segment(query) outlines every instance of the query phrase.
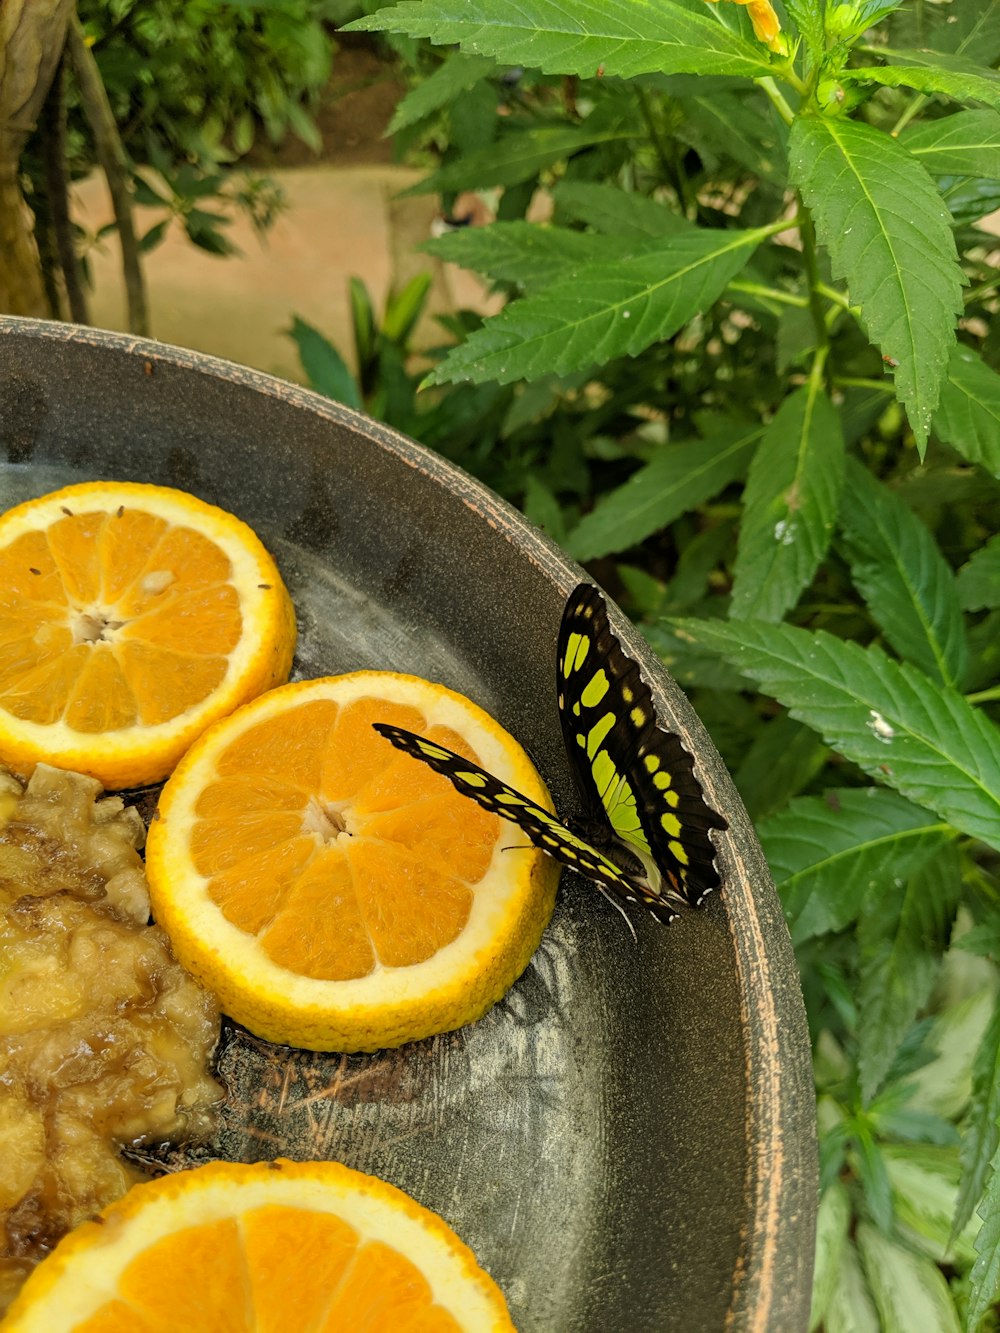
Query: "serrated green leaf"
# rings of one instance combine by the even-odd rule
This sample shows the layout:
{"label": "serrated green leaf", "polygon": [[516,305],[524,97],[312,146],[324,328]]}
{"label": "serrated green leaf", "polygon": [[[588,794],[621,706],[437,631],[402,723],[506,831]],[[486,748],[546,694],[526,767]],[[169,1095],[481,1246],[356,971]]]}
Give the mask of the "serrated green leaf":
{"label": "serrated green leaf", "polygon": [[963,1268],[970,1266],[975,1258],[974,1244],[977,1228],[974,1221],[952,1242],[952,1227],[961,1169],[956,1148],[918,1144],[896,1145],[883,1145],[883,1153],[892,1190],[897,1227],[903,1236],[938,1263],[950,1263]]}
{"label": "serrated green leaf", "polygon": [[991,178],[1000,176],[1000,113],[986,109],[962,111],[904,129],[898,141],[934,175],[949,175]]}
{"label": "serrated green leaf", "polygon": [[970,1098],[975,1057],[993,1012],[993,996],[991,990],[980,990],[959,1003],[951,1005],[933,1019],[925,1040],[925,1049],[935,1052],[934,1059],[907,1077],[911,1091],[910,1103],[916,1109],[943,1117],[956,1118],[962,1113]]}
{"label": "serrated green leaf", "polygon": [[[465,228],[424,242],[420,248],[441,259],[484,274],[493,279],[516,284],[529,291],[545,286],[581,264],[629,252],[629,243],[622,238],[607,238],[559,227],[538,225],[523,221],[497,222],[484,227]],[[632,249],[647,239],[631,241]]]}
{"label": "serrated green leaf", "polygon": [[809,1329],[814,1331],[823,1320],[836,1284],[843,1250],[847,1241],[852,1212],[848,1191],[840,1181],[834,1181],[823,1193],[818,1210],[816,1232],[816,1252]]}
{"label": "serrated green leaf", "polygon": [[823,796],[793,799],[787,809],[759,824],[758,833],[796,943],[820,934],[844,929],[856,919],[867,896],[878,884],[903,883],[955,836],[951,827],[889,790],[871,787],[828,790]]}
{"label": "serrated green leaf", "polygon": [[956,56],[927,51],[878,48],[877,54],[892,62],[885,66],[859,66],[842,69],[838,77],[845,81],[876,83],[892,87],[904,86],[926,94],[940,94],[961,102],[978,101],[1000,109],[1000,77],[993,71]]}
{"label": "serrated green leaf", "polygon": [[1000,607],[1000,533],[993,536],[984,546],[975,552],[957,574],[957,585],[961,605],[967,612]]}
{"label": "serrated green leaf", "polygon": [[675,334],[692,316],[713,303],[769,233],[769,227],[748,231],[693,230],[665,239],[619,261],[581,265],[572,277],[561,278],[536,294],[512,303],[451,352],[429,378],[429,383],[497,381],[503,383],[548,373],[565,374],[600,364],[622,355],[635,356],[656,341]]}
{"label": "serrated green leaf", "polygon": [[885,1078],[910,1027],[928,999],[948,943],[961,891],[961,870],[956,849],[948,845],[905,877],[892,876],[868,895],[858,926],[860,969],[858,1042],[858,1066],[863,1099],[869,1101]]}
{"label": "serrated green leaf", "polygon": [[644,636],[672,676],[681,685],[689,689],[697,686],[706,689],[739,691],[744,687],[741,676],[713,653],[706,651],[699,651],[688,641],[681,639],[661,623],[640,625]]}
{"label": "serrated green leaf", "polygon": [[991,1163],[988,1182],[977,1212],[982,1222],[975,1244],[978,1255],[970,1276],[970,1298],[967,1316],[967,1331],[975,1333],[984,1317],[1000,1298],[1000,1150]]}
{"label": "serrated green leaf", "polygon": [[335,347],[313,327],[296,316],[288,335],[296,342],[301,362],[311,388],[356,410],[364,410],[360,391],[348,367]]}
{"label": "serrated green leaf", "polygon": [[596,112],[579,124],[559,123],[511,128],[495,141],[481,149],[463,154],[401,193],[401,197],[429,193],[516,185],[534,179],[540,171],[595,145],[626,140],[637,132],[637,124],[613,108],[608,113]]}
{"label": "serrated green leaf", "polygon": [[764,724],[759,724],[750,747],[733,777],[748,813],[755,824],[782,809],[822,768],[830,751],[813,731],[783,714]]}
{"label": "serrated green leaf", "polygon": [[649,463],[639,468],[623,485],[605,494],[569,534],[565,546],[574,558],[582,561],[631,548],[679,516],[707,500],[744,473],[763,430],[759,425],[735,424],[719,430],[705,439],[664,445]]}
{"label": "serrated green leaf", "polygon": [[961,686],[969,657],[954,575],[926,526],[889,488],[872,477],[866,468],[853,460],[848,460],[841,519],[844,549],[851,567],[853,580],[896,653],[946,685]]}
{"label": "serrated green leaf", "polygon": [[733,93],[717,93],[712,95],[687,99],[688,117],[676,131],[682,142],[689,143],[705,156],[704,149],[708,148],[711,156],[717,160],[723,158],[734,161],[764,181],[784,183],[786,173],[785,156],[785,135],[776,129],[781,122],[772,120],[758,109],[749,98]]}
{"label": "serrated green leaf", "polygon": [[961,1324],[945,1278],[935,1263],[896,1244],[866,1222],[859,1222],[856,1238],[867,1280],[874,1295],[881,1322],[882,1333],[961,1333]]}
{"label": "serrated green leaf", "polygon": [[865,648],[823,632],[753,621],[729,622],[688,619],[672,622],[675,632],[688,638],[693,645],[719,652],[737,669],[761,684],[797,718],[816,729],[829,744],[878,780],[950,821],[955,827],[994,846],[1000,846],[1000,730],[956,692],[937,685],[915,667],[893,661],[877,645]]}
{"label": "serrated green leaf", "polygon": [[881,1230],[890,1231],[893,1221],[892,1192],[880,1144],[875,1141],[870,1122],[864,1116],[853,1121],[852,1135],[855,1151],[849,1154],[849,1161],[863,1189],[866,1212]]}
{"label": "serrated green leaf", "polygon": [[496,62],[488,57],[453,53],[426,79],[409,92],[397,105],[386,134],[391,135],[419,121],[452,102],[461,94],[497,70]]}
{"label": "serrated green leaf", "polygon": [[827,1308],[824,1333],[882,1333],[873,1297],[866,1281],[857,1250],[853,1242],[849,1241],[842,1247],[839,1269]]}
{"label": "serrated green leaf", "polygon": [[962,275],[946,210],[929,174],[893,138],[867,125],[844,119],[800,118],[793,125],[790,141],[790,174],[813,213],[818,236],[830,252],[834,273],[848,281],[852,301],[861,306],[861,320],[869,337],[895,365],[894,387],[905,408],[922,453],[954,340],[955,321],[961,308]]}
{"label": "serrated green leaf", "polygon": [[969,1106],[963,1129],[961,1156],[963,1172],[954,1222],[954,1230],[961,1230],[971,1216],[982,1194],[994,1159],[1000,1147],[1000,1010],[1000,1004],[995,1004],[992,1015],[975,1054],[972,1070],[972,1086]]}
{"label": "serrated green leaf", "polygon": [[610,184],[563,179],[552,190],[555,207],[567,217],[592,227],[597,231],[619,237],[659,237],[690,229],[691,223],[662,204],[639,194],[630,193]]}
{"label": "serrated green leaf", "polygon": [[827,397],[819,377],[812,377],[809,382],[788,396],[766,430],[749,468],[735,564],[730,616],[735,619],[780,620],[811,581],[829,545],[840,502],[844,473],[844,448],[839,415]]}
{"label": "serrated green leaf", "polygon": [[825,51],[824,0],[785,0],[785,9],[805,41],[808,51],[814,60],[818,60]]}
{"label": "serrated green leaf", "polygon": [[964,344],[959,344],[951,351],[946,379],[942,387],[940,403],[933,422],[933,429],[938,438],[955,449],[970,461],[978,464],[1000,478],[1000,376],[986,365],[974,350]]}
{"label": "serrated green leaf", "polygon": [[601,68],[605,75],[629,78],[649,72],[733,75],[755,78],[769,73],[770,65],[760,50],[718,21],[694,0],[662,0],[654,7],[645,0],[577,0],[569,7],[561,0],[409,0],[346,25],[344,31],[395,31],[441,44],[458,44],[463,51],[492,56],[508,64],[520,64],[552,74],[575,74],[593,78]]}

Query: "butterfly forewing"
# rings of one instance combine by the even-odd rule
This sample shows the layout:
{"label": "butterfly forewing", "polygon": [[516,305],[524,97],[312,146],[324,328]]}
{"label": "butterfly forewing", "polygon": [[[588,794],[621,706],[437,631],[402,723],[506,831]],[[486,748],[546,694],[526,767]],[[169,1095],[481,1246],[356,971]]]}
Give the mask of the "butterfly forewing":
{"label": "butterfly forewing", "polygon": [[605,603],[595,586],[581,583],[566,603],[557,648],[558,704],[565,742],[590,822],[606,818],[616,836],[635,849],[644,862],[649,858],[687,904],[696,905],[720,883],[709,831],[728,827],[727,822],[708,805],[693,767],[693,760],[676,735],[658,726],[649,689],[636,662],[625,653],[609,625]]}
{"label": "butterfly forewing", "polygon": [[594,881],[614,899],[642,904],[664,923],[672,920],[678,913],[667,899],[654,892],[641,880],[630,874],[565,826],[556,816],[475,764],[450,750],[417,734],[389,724],[375,723],[373,729],[399,749],[424,762],[450,780],[457,790],[490,811],[516,824],[532,844],[558,861]]}

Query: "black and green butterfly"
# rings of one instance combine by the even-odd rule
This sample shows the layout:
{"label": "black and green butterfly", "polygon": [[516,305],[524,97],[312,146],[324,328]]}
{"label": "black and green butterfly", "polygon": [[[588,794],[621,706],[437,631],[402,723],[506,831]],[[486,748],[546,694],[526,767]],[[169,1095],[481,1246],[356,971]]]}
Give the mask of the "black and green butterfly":
{"label": "black and green butterfly", "polygon": [[696,907],[720,883],[710,831],[727,829],[727,821],[707,804],[691,758],[676,735],[658,726],[649,687],[611,629],[603,597],[593,585],[580,584],[566,601],[557,647],[558,707],[567,751],[585,809],[584,819],[564,822],[470,761],[412,732],[385,724],[374,724],[376,730],[396,746],[446,776],[459,791],[487,809],[517,824],[534,845],[595,882],[615,902],[639,902],[664,924],[677,917],[679,907]]}

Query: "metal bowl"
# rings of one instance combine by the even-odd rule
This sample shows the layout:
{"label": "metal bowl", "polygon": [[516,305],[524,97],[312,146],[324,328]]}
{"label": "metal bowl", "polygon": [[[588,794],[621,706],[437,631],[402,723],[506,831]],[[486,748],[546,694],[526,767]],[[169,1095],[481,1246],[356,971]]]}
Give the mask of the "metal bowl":
{"label": "metal bowl", "polygon": [[[615,912],[588,884],[567,872],[554,918],[527,973],[482,1021],[456,1033],[371,1056],[321,1056],[268,1045],[227,1023],[219,1062],[231,1096],[212,1154],[241,1161],[278,1156],[336,1158],[393,1182],[445,1217],[500,1283],[521,1333],[748,1330],[790,1333],[807,1325],[816,1199],[813,1086],[798,972],[766,864],[732,782],[686,698],[613,605],[613,625],[651,684],[658,713],[692,751],[709,798],[731,823],[717,842],[725,892],[669,928],[638,919],[636,944]],[[248,520],[276,556],[297,605],[301,634],[294,674],[303,678],[367,667],[413,671],[459,689],[488,709],[528,747],[563,811],[575,805],[555,707],[554,643],[564,598],[583,573],[519,514],[463,472],[389,429],[301,388],[213,358],[120,334],[0,317],[0,507],[90,477],[139,480],[182,487]]]}

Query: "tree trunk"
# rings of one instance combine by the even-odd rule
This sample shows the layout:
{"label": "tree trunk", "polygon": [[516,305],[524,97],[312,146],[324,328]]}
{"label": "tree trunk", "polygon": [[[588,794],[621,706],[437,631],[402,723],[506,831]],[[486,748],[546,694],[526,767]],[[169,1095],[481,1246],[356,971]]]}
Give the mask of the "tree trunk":
{"label": "tree trunk", "polygon": [[39,258],[32,231],[31,215],[21,191],[18,175],[19,158],[43,104],[63,50],[67,25],[76,0],[0,0],[0,312],[43,317],[47,310]]}

